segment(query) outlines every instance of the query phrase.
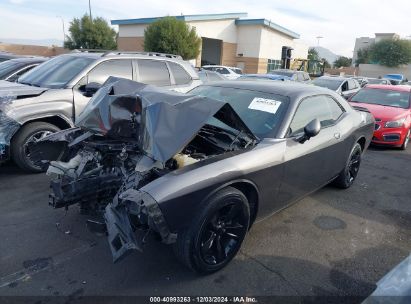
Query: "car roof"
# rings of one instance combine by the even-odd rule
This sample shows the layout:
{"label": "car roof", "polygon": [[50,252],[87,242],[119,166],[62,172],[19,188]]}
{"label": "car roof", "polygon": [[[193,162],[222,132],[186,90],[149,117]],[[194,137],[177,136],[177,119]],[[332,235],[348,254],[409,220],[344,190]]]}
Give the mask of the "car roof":
{"label": "car roof", "polygon": [[16,58],[8,60],[11,62],[24,63],[38,63],[43,62],[50,59],[51,58],[43,57],[22,57],[20,58]]}
{"label": "car roof", "polygon": [[334,81],[344,81],[348,79],[350,79],[345,77],[339,76],[322,76],[316,79],[336,80]]}
{"label": "car roof", "polygon": [[290,79],[290,77],[284,75],[272,74],[243,74],[240,78],[252,77],[259,78],[274,79],[274,80],[283,78],[287,78]]}
{"label": "car roof", "polygon": [[366,86],[366,88],[375,89],[389,90],[394,91],[409,92],[411,91],[411,87],[407,85],[386,85],[374,84],[370,84]]}
{"label": "car roof", "polygon": [[283,81],[275,82],[276,81],[271,82],[251,80],[244,80],[242,81],[223,81],[216,83],[206,84],[206,86],[222,87],[238,89],[252,90],[267,93],[275,94],[289,97],[291,101],[292,100],[298,100],[305,96],[308,96],[322,94],[334,95],[334,92],[328,89],[316,86],[298,83],[299,82],[281,82]]}

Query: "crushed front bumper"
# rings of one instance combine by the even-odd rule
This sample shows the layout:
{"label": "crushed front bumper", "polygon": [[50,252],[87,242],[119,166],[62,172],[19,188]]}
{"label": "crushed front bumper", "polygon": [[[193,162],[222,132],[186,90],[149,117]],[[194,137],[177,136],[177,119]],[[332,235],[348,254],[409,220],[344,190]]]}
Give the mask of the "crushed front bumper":
{"label": "crushed front bumper", "polygon": [[20,127],[20,124],[7,116],[0,110],[0,163],[9,160],[10,156],[10,142],[15,133],[17,132]]}
{"label": "crushed front bumper", "polygon": [[147,193],[133,189],[128,189],[115,197],[113,203],[107,204],[104,215],[108,237],[109,244],[113,257],[114,263],[134,250],[142,251],[145,237],[151,229],[159,234],[163,243],[170,244],[175,242],[177,236],[175,233],[171,233],[164,217],[157,202]]}

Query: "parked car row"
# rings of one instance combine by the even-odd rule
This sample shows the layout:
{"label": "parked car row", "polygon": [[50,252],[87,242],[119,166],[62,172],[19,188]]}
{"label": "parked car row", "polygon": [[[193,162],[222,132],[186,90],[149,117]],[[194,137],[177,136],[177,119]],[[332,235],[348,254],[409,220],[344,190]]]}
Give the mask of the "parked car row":
{"label": "parked car row", "polygon": [[235,256],[254,221],[286,207],[308,194],[331,182],[341,188],[348,188],[354,183],[360,167],[362,155],[370,143],[407,147],[410,135],[410,86],[369,85],[362,88],[356,78],[321,77],[312,81],[306,72],[279,69],[268,74],[245,74],[235,68],[219,66],[205,67],[198,72],[187,62],[175,55],[143,52],[125,53],[112,51],[104,53],[79,52],[58,56],[45,62],[18,78],[17,82],[0,81],[0,160],[12,159],[23,169],[33,172],[47,171],[56,177],[51,181],[50,205],[57,208],[78,204],[83,211],[102,213],[104,220],[88,222],[90,227],[107,233],[114,261],[133,250],[142,250],[143,239],[151,231],[164,243],[173,245],[177,256],[186,266],[200,273],[212,273],[226,266]]}

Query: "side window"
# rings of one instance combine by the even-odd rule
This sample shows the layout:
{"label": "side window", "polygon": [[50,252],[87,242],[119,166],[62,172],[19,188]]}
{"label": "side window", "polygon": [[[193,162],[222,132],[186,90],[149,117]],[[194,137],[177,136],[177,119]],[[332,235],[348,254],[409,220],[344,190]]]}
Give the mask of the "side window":
{"label": "side window", "polygon": [[348,82],[348,90],[352,90],[357,88],[358,87],[355,80],[349,79]]}
{"label": "side window", "polygon": [[178,64],[172,62],[168,62],[172,75],[173,73],[174,79],[177,85],[187,84],[191,82],[192,79],[190,75],[185,71],[183,67],[182,67]]}
{"label": "side window", "polygon": [[307,98],[302,101],[298,107],[291,123],[289,132],[292,137],[303,132],[305,126],[315,118],[319,119],[322,127],[327,127],[334,124],[342,114],[343,112],[342,108],[337,104],[335,100],[328,96],[322,95]]}
{"label": "side window", "polygon": [[295,74],[297,75],[297,81],[302,81],[300,82],[304,81],[303,75],[304,74],[300,73]]}
{"label": "side window", "polygon": [[218,74],[213,73],[209,73],[208,76],[209,80],[212,81],[218,81],[223,79],[220,77],[223,77],[218,75]]}
{"label": "side window", "polygon": [[226,74],[224,75],[229,74],[231,73],[225,68],[216,68],[215,71],[221,74]]}
{"label": "side window", "polygon": [[310,77],[308,73],[303,73],[304,79],[305,81],[309,81],[310,79]]}
{"label": "side window", "polygon": [[148,84],[160,86],[167,86],[171,85],[169,72],[166,64],[164,61],[156,60],[146,60],[142,59],[138,60],[139,80],[141,82]]}
{"label": "side window", "polygon": [[127,79],[132,79],[132,67],[131,60],[108,60],[110,61],[105,61],[99,64],[88,73],[88,83],[94,83],[103,84],[110,76],[126,78]]}
{"label": "side window", "polygon": [[348,81],[344,81],[344,82],[341,87],[342,92],[344,92],[348,90]]}

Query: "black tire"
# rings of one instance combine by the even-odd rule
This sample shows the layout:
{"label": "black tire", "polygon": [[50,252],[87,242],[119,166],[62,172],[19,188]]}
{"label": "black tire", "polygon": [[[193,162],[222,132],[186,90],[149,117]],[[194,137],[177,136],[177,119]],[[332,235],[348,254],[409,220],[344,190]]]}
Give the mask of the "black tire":
{"label": "black tire", "polygon": [[404,141],[400,148],[402,150],[406,150],[408,145],[411,132],[411,129],[409,129],[407,134],[405,138],[404,137]]}
{"label": "black tire", "polygon": [[250,213],[248,201],[244,194],[235,188],[228,187],[219,191],[208,200],[204,208],[188,228],[178,233],[177,241],[174,245],[174,251],[176,256],[182,263],[195,272],[202,274],[209,274],[217,271],[223,268],[232,260],[239,250],[247,232],[250,221]]}
{"label": "black tire", "polygon": [[338,176],[333,182],[334,185],[340,188],[345,189],[349,188],[354,182],[357,176],[360,167],[362,154],[362,150],[361,145],[357,142],[353,147],[350,153],[346,163],[345,167]]}
{"label": "black tire", "polygon": [[60,131],[60,129],[54,125],[48,123],[42,122],[35,122],[24,125],[13,138],[11,142],[11,156],[14,162],[22,169],[27,172],[36,173],[44,171],[38,166],[37,166],[30,161],[29,152],[27,148],[27,143],[32,140],[37,136],[42,136]]}

